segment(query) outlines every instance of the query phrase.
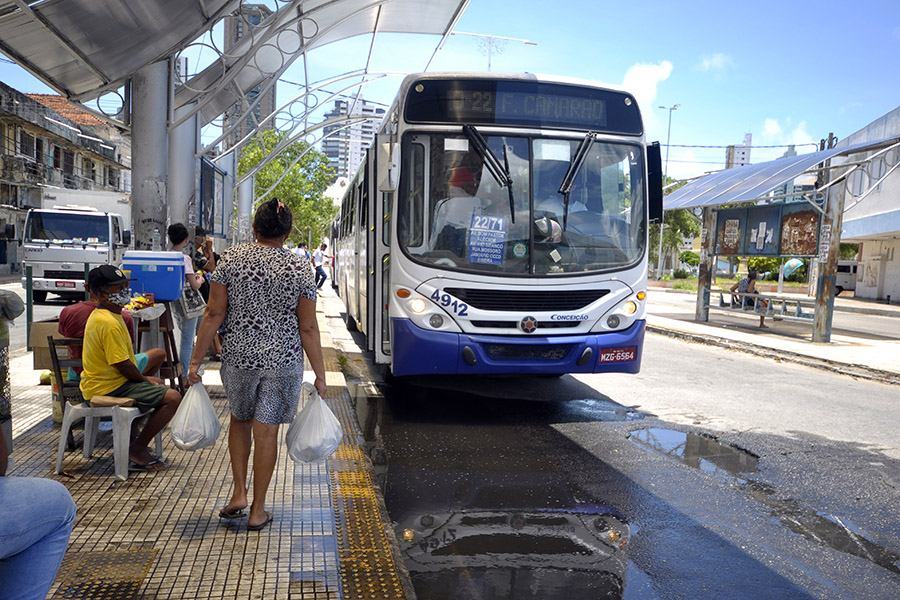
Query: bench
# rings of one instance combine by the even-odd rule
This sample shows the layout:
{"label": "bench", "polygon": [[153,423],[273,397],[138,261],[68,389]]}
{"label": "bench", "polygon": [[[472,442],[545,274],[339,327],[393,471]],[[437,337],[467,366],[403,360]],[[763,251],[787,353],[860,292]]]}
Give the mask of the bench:
{"label": "bench", "polygon": [[[709,300],[706,308],[742,314],[752,314],[789,321],[812,324],[814,320],[816,301],[811,299],[804,299],[753,293],[734,292],[722,289],[712,289],[706,298],[711,298],[713,294],[718,294],[719,299],[718,306]],[[760,307],[754,300],[761,297],[766,300],[768,304],[765,308]]]}

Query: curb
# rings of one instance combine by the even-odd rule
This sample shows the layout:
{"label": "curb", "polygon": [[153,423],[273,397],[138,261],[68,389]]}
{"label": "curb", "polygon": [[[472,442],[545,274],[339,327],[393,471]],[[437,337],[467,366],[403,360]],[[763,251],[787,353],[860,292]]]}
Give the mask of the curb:
{"label": "curb", "polygon": [[825,359],[821,359],[801,354],[743,342],[738,342],[725,338],[708,335],[702,335],[655,325],[647,323],[646,330],[673,338],[720,347],[771,359],[780,360],[878,382],[896,385],[900,385],[900,374],[873,368],[863,365],[841,363]]}
{"label": "curb", "polygon": [[[841,312],[870,315],[875,316],[883,316],[896,318],[900,318],[900,310],[877,308],[850,306],[834,303],[834,311]],[[689,294],[696,296],[696,291],[692,290],[678,290],[670,288],[648,285],[648,292],[660,293]],[[770,292],[760,292],[764,296]],[[720,290],[714,290],[715,293]]]}
{"label": "curb", "polygon": [[[391,523],[384,499],[383,491],[377,482],[377,475],[372,458],[365,450],[363,431],[358,419],[355,404],[357,400],[350,392],[350,386],[337,360],[339,351],[333,341],[332,330],[334,324],[322,305],[317,303],[317,319],[322,340],[322,348],[326,365],[327,385],[342,388],[342,402],[345,408],[347,421],[354,427],[352,432],[345,432],[344,443],[354,446],[356,460],[340,460],[334,454],[329,460],[329,472],[333,475],[338,472],[341,463],[350,468],[359,468],[365,471],[373,490],[382,532],[385,536],[396,576],[399,581],[404,600],[417,600],[409,572],[402,558],[401,548]],[[339,536],[335,537],[338,546],[339,562],[344,564],[348,548],[341,548]],[[334,506],[337,520],[344,523],[347,519],[343,516],[338,516],[339,510],[342,514],[344,507]],[[354,598],[353,590],[344,588],[343,593]],[[354,382],[353,385],[364,387],[368,382]],[[375,577],[375,572],[368,575]]]}

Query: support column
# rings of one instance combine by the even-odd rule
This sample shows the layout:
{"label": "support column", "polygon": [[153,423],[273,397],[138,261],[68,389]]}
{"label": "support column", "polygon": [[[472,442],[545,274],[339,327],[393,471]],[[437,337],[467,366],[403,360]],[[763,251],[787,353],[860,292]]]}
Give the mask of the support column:
{"label": "support column", "polygon": [[226,241],[230,244],[236,243],[236,232],[234,223],[235,219],[236,210],[235,183],[237,178],[238,162],[237,151],[231,153],[227,167],[227,171],[224,178],[224,205],[226,213],[226,217],[224,221]]}
{"label": "support column", "polygon": [[698,292],[695,310],[695,321],[708,321],[710,295],[709,291],[716,268],[715,242],[716,220],[717,215],[713,208],[708,206],[703,208],[701,231],[701,237],[700,260],[698,278]]}
{"label": "support column", "polygon": [[[812,342],[829,343],[830,339],[834,308],[835,286],[844,204],[844,193],[831,186],[826,192],[826,207],[821,226],[819,240],[817,292]],[[834,144],[833,134],[829,133],[827,148],[832,148]],[[830,172],[825,170],[825,182],[830,181]],[[826,161],[825,166],[830,166],[830,161]]]}
{"label": "support column", "polygon": [[[193,230],[196,226],[197,216],[195,205],[195,191],[197,160],[195,156],[198,148],[199,140],[198,120],[196,116],[187,120],[169,133],[168,150],[168,182],[167,189],[169,223],[183,223],[190,231],[189,245],[193,248]],[[176,109],[175,114],[176,120],[192,109],[193,103]]]}
{"label": "support column", "polygon": [[251,224],[251,215],[253,206],[254,192],[254,178],[250,177],[238,185],[238,238],[239,242],[249,242],[253,240]]}
{"label": "support column", "polygon": [[132,77],[132,195],[135,249],[152,250],[155,231],[160,237],[160,246],[165,246],[167,169],[168,157],[167,124],[168,70],[166,61],[161,61],[141,69]]}

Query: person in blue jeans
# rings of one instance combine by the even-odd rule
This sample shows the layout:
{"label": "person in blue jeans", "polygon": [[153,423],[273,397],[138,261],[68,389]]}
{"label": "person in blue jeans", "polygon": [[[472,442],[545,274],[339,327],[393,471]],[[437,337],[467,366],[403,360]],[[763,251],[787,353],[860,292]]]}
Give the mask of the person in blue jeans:
{"label": "person in blue jeans", "polygon": [[325,252],[328,244],[322,243],[320,247],[313,253],[311,260],[315,270],[315,285],[316,289],[320,289],[328,277],[324,268],[324,263],[327,256]]}
{"label": "person in blue jeans", "polygon": [[[200,317],[188,318],[182,311],[180,302],[171,303],[173,315],[181,333],[179,348],[179,360],[182,366],[182,374],[186,375],[190,360]],[[188,242],[188,231],[185,225],[178,222],[169,226],[167,232],[170,244],[169,251],[183,252]],[[194,290],[199,290],[205,280],[202,275],[195,273],[192,258],[185,253],[184,257],[185,271],[185,285]]]}
{"label": "person in blue jeans", "polygon": [[8,457],[6,441],[0,428],[0,538],[0,598],[7,600],[42,600],[46,597],[64,557],[76,515],[76,506],[67,488],[57,481],[39,478],[6,476]]}

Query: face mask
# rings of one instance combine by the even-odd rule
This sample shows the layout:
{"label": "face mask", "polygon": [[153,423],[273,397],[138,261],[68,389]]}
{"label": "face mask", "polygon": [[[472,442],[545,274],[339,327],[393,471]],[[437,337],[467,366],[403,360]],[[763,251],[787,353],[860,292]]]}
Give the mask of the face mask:
{"label": "face mask", "polygon": [[131,288],[125,288],[114,294],[110,294],[108,299],[110,303],[114,304],[121,307],[126,305],[130,302],[131,298]]}

